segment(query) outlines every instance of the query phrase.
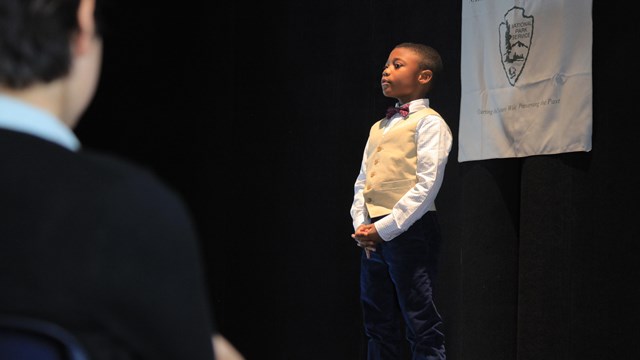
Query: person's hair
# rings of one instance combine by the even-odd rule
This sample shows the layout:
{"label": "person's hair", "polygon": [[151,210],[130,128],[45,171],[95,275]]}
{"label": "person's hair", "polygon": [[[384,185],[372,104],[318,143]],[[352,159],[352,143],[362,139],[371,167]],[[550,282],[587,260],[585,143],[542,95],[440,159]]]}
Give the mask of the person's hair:
{"label": "person's hair", "polygon": [[419,70],[431,70],[433,75],[429,88],[430,90],[437,82],[443,70],[443,63],[439,52],[430,46],[418,43],[404,42],[395,46],[395,48],[407,48],[412,50],[420,56]]}
{"label": "person's hair", "polygon": [[[80,0],[0,0],[0,84],[13,89],[22,89],[38,82],[49,82],[65,75],[69,72],[71,63],[71,38],[74,32],[78,30],[77,13]],[[101,36],[101,27],[98,14],[98,5],[102,0],[96,0],[96,13],[97,35]]]}

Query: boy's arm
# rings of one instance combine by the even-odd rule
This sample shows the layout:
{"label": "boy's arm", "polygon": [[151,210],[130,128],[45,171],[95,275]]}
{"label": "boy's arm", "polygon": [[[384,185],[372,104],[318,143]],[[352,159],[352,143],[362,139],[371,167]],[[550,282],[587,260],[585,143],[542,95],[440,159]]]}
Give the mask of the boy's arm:
{"label": "boy's arm", "polygon": [[367,258],[370,258],[370,252],[375,251],[375,247],[366,246],[360,242],[362,236],[366,236],[368,231],[366,226],[370,226],[370,218],[367,211],[363,194],[366,180],[366,157],[368,145],[369,145],[367,140],[363,154],[359,173],[354,184],[354,196],[350,212],[352,219],[352,224],[355,231],[351,236],[357,242],[358,246],[364,248]]}
{"label": "boy's arm", "polygon": [[366,178],[366,157],[368,144],[368,140],[364,150],[359,173],[354,184],[354,196],[350,212],[352,219],[352,224],[355,231],[360,225],[371,223],[366,208],[363,194]]}

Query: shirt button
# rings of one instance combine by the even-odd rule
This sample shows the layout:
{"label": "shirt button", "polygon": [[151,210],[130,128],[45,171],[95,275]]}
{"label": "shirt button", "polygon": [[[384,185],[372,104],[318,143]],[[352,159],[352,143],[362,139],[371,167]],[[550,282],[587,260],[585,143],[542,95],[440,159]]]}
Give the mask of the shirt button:
{"label": "shirt button", "polygon": [[378,152],[382,151],[382,147],[380,146],[378,146],[376,150]]}

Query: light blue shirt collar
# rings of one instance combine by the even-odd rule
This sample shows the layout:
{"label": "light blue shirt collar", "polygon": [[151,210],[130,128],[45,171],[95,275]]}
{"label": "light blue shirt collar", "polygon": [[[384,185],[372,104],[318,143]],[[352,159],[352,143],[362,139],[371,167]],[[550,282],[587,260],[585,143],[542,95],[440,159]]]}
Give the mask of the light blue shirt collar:
{"label": "light blue shirt collar", "polygon": [[0,94],[0,128],[11,130],[28,134],[56,143],[73,151],[77,151],[80,147],[80,142],[71,129],[50,113],[39,109],[16,98]]}

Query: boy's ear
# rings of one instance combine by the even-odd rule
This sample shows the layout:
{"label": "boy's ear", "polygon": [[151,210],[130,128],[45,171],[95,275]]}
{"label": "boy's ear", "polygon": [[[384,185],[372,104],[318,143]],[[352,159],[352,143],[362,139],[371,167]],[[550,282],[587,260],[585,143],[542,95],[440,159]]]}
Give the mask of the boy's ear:
{"label": "boy's ear", "polygon": [[89,50],[93,39],[96,35],[96,27],[94,14],[95,10],[95,0],[80,0],[77,12],[77,17],[78,29],[72,40],[72,47],[75,55],[81,55],[85,53]]}
{"label": "boy's ear", "polygon": [[426,84],[432,80],[433,74],[432,70],[421,70],[419,76],[419,82],[422,84]]}

